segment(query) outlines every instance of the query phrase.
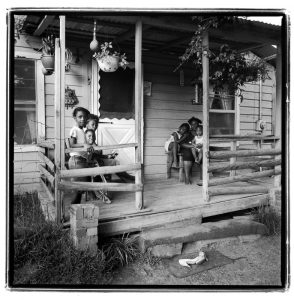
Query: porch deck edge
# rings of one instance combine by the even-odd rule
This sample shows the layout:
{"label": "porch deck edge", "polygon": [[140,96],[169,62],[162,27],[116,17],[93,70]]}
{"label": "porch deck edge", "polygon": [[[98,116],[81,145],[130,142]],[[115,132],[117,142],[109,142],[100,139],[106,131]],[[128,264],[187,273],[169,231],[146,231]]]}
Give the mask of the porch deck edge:
{"label": "porch deck edge", "polygon": [[110,236],[127,233],[136,232],[163,225],[169,222],[176,222],[180,220],[191,218],[197,216],[208,217],[227,213],[246,209],[256,207],[262,204],[268,204],[269,200],[269,194],[260,194],[236,199],[225,200],[221,202],[217,202],[207,203],[183,209],[179,209],[166,212],[162,212],[146,214],[139,216],[128,217],[123,219],[108,221],[102,221],[99,224],[99,234],[106,236]]}

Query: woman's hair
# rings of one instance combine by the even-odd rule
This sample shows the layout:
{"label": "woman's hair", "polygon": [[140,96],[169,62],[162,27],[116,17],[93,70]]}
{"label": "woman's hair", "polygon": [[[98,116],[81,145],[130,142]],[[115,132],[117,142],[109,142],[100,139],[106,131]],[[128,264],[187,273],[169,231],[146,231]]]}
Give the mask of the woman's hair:
{"label": "woman's hair", "polygon": [[92,129],[87,129],[86,131],[85,129],[85,134],[89,133],[87,132],[92,132],[92,133],[95,139],[96,135],[95,137],[95,131]]}
{"label": "woman's hair", "polygon": [[198,128],[203,130],[203,126],[202,125],[198,125],[196,128],[197,131]]}
{"label": "woman's hair", "polygon": [[199,119],[193,116],[194,117],[191,117],[188,121],[189,124],[191,125],[192,122],[195,121],[200,124],[203,122]]}
{"label": "woman's hair", "polygon": [[188,131],[190,130],[190,125],[188,123],[185,123],[181,124],[179,128],[184,127],[185,127],[187,132]]}
{"label": "woman's hair", "polygon": [[73,112],[73,114],[72,112],[73,117],[77,117],[76,116],[79,111],[83,111],[87,117],[88,117],[88,116],[90,113],[88,110],[82,107],[76,107]]}
{"label": "woman's hair", "polygon": [[89,114],[87,118],[87,124],[89,120],[94,120],[96,123],[97,126],[99,122],[99,118],[98,115],[93,114]]}

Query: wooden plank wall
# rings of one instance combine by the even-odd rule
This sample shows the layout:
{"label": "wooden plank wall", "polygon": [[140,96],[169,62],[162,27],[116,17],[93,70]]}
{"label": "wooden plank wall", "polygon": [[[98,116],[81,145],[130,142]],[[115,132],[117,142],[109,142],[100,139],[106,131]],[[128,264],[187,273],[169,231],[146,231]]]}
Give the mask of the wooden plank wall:
{"label": "wooden plank wall", "polygon": [[[81,106],[89,110],[91,105],[90,92],[90,80],[88,83],[88,78],[90,79],[88,73],[90,69],[91,57],[91,52],[78,46],[79,56],[79,62],[76,62],[77,56],[77,46],[67,45],[65,46],[68,47],[72,50],[73,54],[73,59],[71,65],[70,71],[65,73],[65,87],[75,90],[79,103],[73,108],[69,107],[65,109],[65,138],[69,137],[70,128],[71,129],[75,123],[72,115],[73,111],[76,106]],[[54,85],[54,73],[53,75],[45,77],[45,101],[46,123],[46,139],[52,140],[54,142]],[[49,156],[53,155],[52,150]]]}
{"label": "wooden plank wall", "polygon": [[[29,191],[33,191],[38,189],[40,177],[38,166],[39,159],[37,149],[39,148],[35,145],[14,145],[14,149],[13,168],[14,193],[19,194]],[[40,48],[40,43],[39,39],[32,37],[21,35],[21,38],[16,40],[15,49],[15,56],[16,56],[34,59],[39,59],[41,54],[31,48]]]}
{"label": "wooden plank wall", "polygon": [[[240,135],[257,134],[256,127],[256,122],[259,118],[259,91],[260,87],[258,82],[254,83],[246,84],[244,88],[243,96],[243,100],[240,106]],[[274,87],[275,77],[275,72],[272,70],[269,75],[270,75],[271,79],[268,79],[262,82],[262,118],[266,123],[266,128],[263,134],[265,135],[269,135],[273,134],[272,120],[273,114],[273,97],[275,86]],[[240,142],[240,146],[248,148],[254,148],[254,144],[246,142]],[[266,143],[262,143],[262,147],[270,147],[270,145]]]}
{"label": "wooden plank wall", "polygon": [[180,87],[180,78],[179,71],[173,72],[177,64],[177,59],[168,59],[167,57],[153,56],[143,57],[144,73],[144,80],[152,82],[152,92],[151,96],[144,96],[144,179],[161,179],[166,178],[166,156],[164,148],[164,144],[169,135],[179,127],[183,123],[193,116],[202,119],[202,105],[192,105],[192,100],[194,97],[194,87],[191,85],[192,73],[190,69],[184,69],[184,86]]}

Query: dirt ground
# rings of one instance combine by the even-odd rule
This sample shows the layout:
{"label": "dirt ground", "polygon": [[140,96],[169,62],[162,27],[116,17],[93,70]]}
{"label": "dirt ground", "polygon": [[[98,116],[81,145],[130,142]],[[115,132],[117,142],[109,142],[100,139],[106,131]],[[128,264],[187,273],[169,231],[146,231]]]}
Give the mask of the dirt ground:
{"label": "dirt ground", "polygon": [[281,241],[280,236],[272,236],[268,237],[264,236],[257,240],[248,242],[242,242],[238,240],[225,240],[212,247],[231,259],[240,258],[232,263],[227,265],[209,270],[184,278],[177,278],[170,274],[161,261],[153,261],[149,262],[141,260],[121,269],[116,272],[111,284],[120,285],[146,285],[150,286],[155,285],[227,285],[264,285],[271,286],[276,285],[281,285],[280,277],[281,269]]}

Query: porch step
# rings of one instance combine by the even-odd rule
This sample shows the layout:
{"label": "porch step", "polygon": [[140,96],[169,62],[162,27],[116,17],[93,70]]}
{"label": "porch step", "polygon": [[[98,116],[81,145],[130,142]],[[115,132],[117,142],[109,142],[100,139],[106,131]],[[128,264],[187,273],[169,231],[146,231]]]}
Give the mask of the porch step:
{"label": "porch step", "polygon": [[179,244],[197,241],[225,238],[236,236],[259,234],[262,235],[266,234],[267,230],[266,226],[260,223],[251,220],[237,219],[229,219],[231,220],[226,220],[215,222],[202,223],[201,225],[192,225],[170,228],[163,228],[144,231],[139,236],[139,245],[142,252],[145,252],[148,248],[160,245],[170,245],[177,248]]}

